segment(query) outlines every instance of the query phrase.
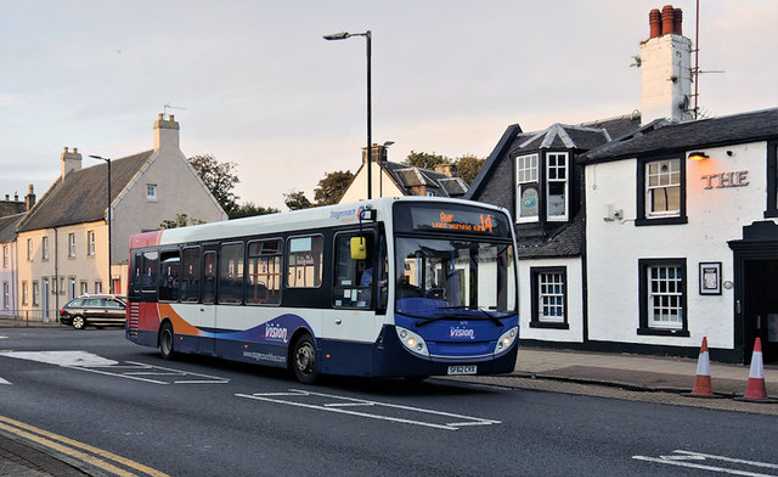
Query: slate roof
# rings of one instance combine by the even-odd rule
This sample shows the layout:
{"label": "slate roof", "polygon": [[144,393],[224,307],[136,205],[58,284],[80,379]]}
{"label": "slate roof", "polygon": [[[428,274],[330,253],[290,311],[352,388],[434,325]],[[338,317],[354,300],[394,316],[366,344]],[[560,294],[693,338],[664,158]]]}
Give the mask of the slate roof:
{"label": "slate roof", "polygon": [[651,123],[633,133],[590,151],[582,157],[585,162],[590,163],[647,155],[670,153],[697,148],[719,146],[742,143],[762,141],[778,137],[778,108],[762,110],[714,118],[676,123],[660,120]]}
{"label": "slate roof", "polygon": [[585,215],[582,208],[574,218],[567,224],[557,229],[549,236],[540,235],[533,237],[520,237],[517,241],[517,256],[520,258],[542,258],[578,256],[583,252],[585,228]]}
{"label": "slate roof", "polygon": [[25,203],[22,201],[4,200],[0,200],[0,217],[17,214],[21,213],[25,211]]}
{"label": "slate roof", "polygon": [[[58,178],[41,199],[33,208],[19,226],[19,232],[56,227],[104,219],[107,206],[107,165],[103,163],[98,165],[74,171],[67,175],[63,184],[62,177]],[[112,181],[112,201],[118,196],[154,152],[151,150],[112,161]]]}
{"label": "slate roof", "polygon": [[[591,121],[573,125],[555,124],[541,131],[523,132],[518,124],[509,125],[492,151],[487,158],[477,177],[470,186],[465,198],[476,200],[498,162],[504,157],[508,151],[512,152],[536,150],[542,147],[555,148],[575,148],[585,151],[598,147],[610,140],[616,139],[640,129],[640,116],[637,112],[616,117]],[[509,194],[513,191],[504,191]]]}
{"label": "slate roof", "polygon": [[451,177],[441,173],[427,169],[415,167],[388,161],[382,161],[381,165],[389,174],[397,186],[407,195],[412,195],[411,187],[417,187],[424,186],[437,192],[440,196],[447,197],[461,197],[467,192],[469,188],[467,184],[463,179],[456,177]]}
{"label": "slate roof", "polygon": [[0,217],[0,243],[15,241],[17,227],[26,214],[25,213],[16,214]]}

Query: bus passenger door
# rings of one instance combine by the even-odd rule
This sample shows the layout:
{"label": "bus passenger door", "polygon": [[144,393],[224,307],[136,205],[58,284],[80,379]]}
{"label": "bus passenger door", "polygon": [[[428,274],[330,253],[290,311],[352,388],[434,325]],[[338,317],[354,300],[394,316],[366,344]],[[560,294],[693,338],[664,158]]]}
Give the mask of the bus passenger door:
{"label": "bus passenger door", "polygon": [[[215,249],[206,249],[203,254],[203,275],[201,301],[198,311],[197,325],[200,329],[205,328],[208,332],[216,327],[216,304],[217,282],[217,254]],[[199,340],[198,349],[199,353],[215,355],[215,343],[214,339],[203,335]]]}

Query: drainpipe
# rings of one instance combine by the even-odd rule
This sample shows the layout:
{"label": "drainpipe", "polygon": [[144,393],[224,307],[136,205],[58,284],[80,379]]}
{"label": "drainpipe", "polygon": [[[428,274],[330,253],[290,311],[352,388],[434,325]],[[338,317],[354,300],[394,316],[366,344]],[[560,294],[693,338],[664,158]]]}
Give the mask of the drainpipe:
{"label": "drainpipe", "polygon": [[54,228],[54,248],[55,252],[54,263],[54,278],[56,282],[55,289],[58,291],[55,295],[55,320],[59,322],[59,298],[61,291],[61,284],[59,280],[58,265],[58,253],[59,249],[58,244],[58,232],[57,228]]}

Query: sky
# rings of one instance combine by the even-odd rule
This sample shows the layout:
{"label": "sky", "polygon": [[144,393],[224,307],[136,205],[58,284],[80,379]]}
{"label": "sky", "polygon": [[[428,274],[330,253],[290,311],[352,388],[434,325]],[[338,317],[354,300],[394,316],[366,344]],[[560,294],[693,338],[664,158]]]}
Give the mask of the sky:
{"label": "sky", "polygon": [[[240,198],[266,206],[282,207],[283,194],[297,189],[310,193],[326,171],[357,169],[365,140],[365,46],[363,38],[327,43],[320,36],[336,31],[373,31],[373,142],[395,141],[389,153],[390,160],[402,161],[412,149],[456,157],[465,154],[488,155],[508,124],[519,123],[525,131],[542,128],[556,122],[573,123],[630,113],[639,107],[639,71],[629,66],[648,33],[648,12],[666,2],[637,0],[460,1],[456,0],[328,1],[96,1],[5,2],[0,20],[0,195],[25,192],[28,183],[41,195],[59,174],[58,156],[64,146],[77,147],[84,155],[84,167],[93,164],[87,154],[121,157],[152,148],[152,122],[165,103],[181,108],[173,111],[181,124],[181,146],[186,155],[207,154],[238,164]],[[778,0],[702,0],[700,45],[702,69],[727,71],[701,77],[701,105],[707,115],[714,116],[778,106]],[[694,0],[675,1],[684,11],[684,34],[693,36]]]}

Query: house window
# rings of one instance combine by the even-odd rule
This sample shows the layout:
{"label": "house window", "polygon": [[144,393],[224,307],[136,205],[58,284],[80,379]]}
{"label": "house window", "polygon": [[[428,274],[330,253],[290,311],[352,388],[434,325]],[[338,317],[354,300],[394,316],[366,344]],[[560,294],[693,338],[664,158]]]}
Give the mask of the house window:
{"label": "house window", "polygon": [[323,238],[320,236],[310,236],[306,237],[296,237],[289,240],[287,259],[287,288],[317,288],[321,286],[322,278],[323,252]]}
{"label": "house window", "polygon": [[3,259],[2,257],[3,268],[8,268],[9,262],[9,249],[8,245],[4,245],[3,248]]}
{"label": "house window", "polygon": [[22,281],[22,305],[27,306],[28,304],[28,282],[26,281]]}
{"label": "house window", "polygon": [[73,259],[76,255],[76,240],[75,233],[69,233],[68,236],[68,257]]}
{"label": "house window", "polygon": [[100,281],[95,281],[94,284],[94,293],[97,294],[101,294],[103,291],[102,286],[102,282]]}
{"label": "house window", "polygon": [[539,154],[530,154],[532,155],[518,156],[516,159],[516,180],[517,184],[516,199],[516,212],[517,222],[533,222],[538,220],[539,212],[539,191],[538,170]]}
{"label": "house window", "polygon": [[26,257],[27,261],[32,261],[33,249],[33,243],[31,238],[27,238],[26,249]]}
{"label": "house window", "polygon": [[640,313],[640,326],[637,334],[650,334],[688,336],[687,301],[687,291],[686,259],[681,259],[639,259]]}
{"label": "house window", "polygon": [[146,187],[146,193],[147,201],[154,202],[156,202],[158,198],[157,194],[157,190],[158,186],[155,184],[147,184]]}
{"label": "house window", "polygon": [[547,189],[546,200],[547,220],[552,221],[566,221],[568,218],[568,209],[567,205],[568,197],[568,153],[546,153]]}
{"label": "house window", "polygon": [[39,296],[40,292],[39,288],[39,282],[37,281],[33,281],[32,284],[32,305],[34,306],[38,306],[39,304]]}
{"label": "house window", "polygon": [[81,281],[79,285],[79,296],[83,296],[87,294],[88,292],[88,283],[85,281]]}
{"label": "house window", "polygon": [[91,230],[87,232],[87,255],[90,256],[94,256],[95,254],[95,232]]}
{"label": "house window", "polygon": [[636,225],[658,225],[687,223],[685,204],[686,190],[685,181],[685,161],[679,158],[638,160],[638,198],[637,203],[638,216],[636,220]]}
{"label": "house window", "polygon": [[10,289],[9,284],[6,280],[6,282],[3,282],[3,309],[7,311],[10,307]]}
{"label": "house window", "polygon": [[42,239],[41,243],[42,249],[42,260],[44,261],[48,261],[49,257],[49,241],[47,236],[43,236]]}
{"label": "house window", "polygon": [[566,267],[531,267],[530,271],[532,299],[532,313],[529,327],[568,329],[567,296],[567,288]]}
{"label": "house window", "polygon": [[250,242],[248,248],[248,267],[246,304],[252,304],[276,305],[280,304],[281,294],[281,269],[282,241],[278,239]]}

